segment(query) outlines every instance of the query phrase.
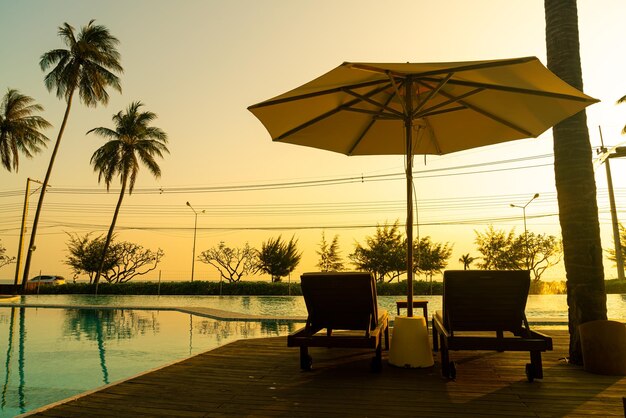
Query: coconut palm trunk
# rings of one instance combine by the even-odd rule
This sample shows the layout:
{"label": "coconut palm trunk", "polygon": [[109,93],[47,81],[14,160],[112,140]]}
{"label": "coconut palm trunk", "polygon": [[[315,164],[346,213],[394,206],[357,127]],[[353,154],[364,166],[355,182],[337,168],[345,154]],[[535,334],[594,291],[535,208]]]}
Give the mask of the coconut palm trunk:
{"label": "coconut palm trunk", "polygon": [[50,159],[44,180],[42,184],[31,231],[30,239],[27,252],[22,279],[22,293],[25,291],[31,263],[32,255],[35,249],[36,235],[44,199],[51,175],[52,170],[69,116],[72,104],[74,90],[72,90],[68,97],[66,109],[64,115]]}
{"label": "coconut palm trunk", "polygon": [[122,203],[125,194],[127,183],[127,176],[123,176],[122,183],[120,193],[113,217],[106,239],[103,248],[102,256],[98,270],[94,280],[96,287],[95,293],[97,294],[99,279],[102,273],[104,266],[108,249],[113,236],[114,231],[116,223]]}
{"label": "coconut palm trunk", "polygon": [[[585,111],[581,112],[553,127],[555,180],[559,207],[559,218],[562,231],[565,267],[567,279],[567,298],[569,310],[569,330],[570,334],[569,361],[575,364],[582,364],[582,356],[578,327],[582,323],[607,317],[603,267],[595,181],[592,164],[592,153],[590,144]],[[583,86],[580,58],[577,10],[576,0],[545,0],[547,63],[549,69],[569,84],[581,90]]]}
{"label": "coconut palm trunk", "polygon": [[59,27],[58,33],[68,49],[54,49],[43,54],[40,59],[40,67],[44,71],[51,67],[51,71],[44,77],[44,83],[49,91],[56,90],[56,96],[60,99],[64,99],[67,103],[65,112],[42,186],[33,223],[24,269],[22,286],[24,291],[29,274],[43,202],[49,182],[52,170],[70,112],[75,91],[79,91],[79,100],[86,105],[94,107],[99,103],[107,104],[109,97],[106,89],[110,86],[121,93],[121,87],[119,79],[115,74],[124,71],[119,63],[120,55],[117,49],[118,40],[110,34],[107,28],[97,24],[92,20],[77,33],[73,27],[66,23]]}

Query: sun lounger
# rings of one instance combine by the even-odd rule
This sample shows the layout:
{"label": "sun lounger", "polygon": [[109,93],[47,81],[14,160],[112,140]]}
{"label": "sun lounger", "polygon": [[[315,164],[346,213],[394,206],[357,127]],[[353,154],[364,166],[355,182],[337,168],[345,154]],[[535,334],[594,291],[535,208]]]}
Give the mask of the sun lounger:
{"label": "sun lounger", "polygon": [[541,352],[552,350],[552,339],[548,336],[530,329],[524,312],[530,284],[530,271],[493,271],[465,270],[463,271],[445,271],[443,281],[443,310],[436,313],[433,317],[433,348],[440,351],[442,373],[445,377],[456,378],[456,364],[449,359],[449,350],[485,350],[508,351],[530,351],[530,361],[526,366],[527,379],[532,382],[536,378],[543,378]]}
{"label": "sun lounger", "polygon": [[305,327],[288,335],[288,347],[300,347],[300,365],[302,370],[310,370],[312,366],[312,359],[308,352],[308,347],[342,347],[375,349],[375,355],[371,365],[373,371],[380,371],[382,364],[382,339],[384,335],[385,349],[389,349],[388,313],[378,309],[375,281],[371,274],[354,272],[306,273],[301,276],[301,287],[308,313],[308,317]]}

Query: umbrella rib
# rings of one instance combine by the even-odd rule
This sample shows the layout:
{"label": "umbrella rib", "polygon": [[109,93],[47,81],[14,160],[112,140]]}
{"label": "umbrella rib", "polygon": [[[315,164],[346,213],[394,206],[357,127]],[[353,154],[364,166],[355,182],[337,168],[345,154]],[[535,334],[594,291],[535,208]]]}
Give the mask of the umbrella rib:
{"label": "umbrella rib", "polygon": [[483,115],[489,118],[521,133],[528,137],[534,137],[535,135],[523,128],[517,125],[512,122],[495,115],[492,113],[473,105],[462,100],[456,100],[455,96],[452,95],[442,90],[441,94],[446,97],[450,99],[454,100],[461,105]]}
{"label": "umbrella rib", "polygon": [[[301,130],[318,122],[339,112],[343,110],[357,110],[350,107],[358,103],[359,103],[360,99],[355,98],[349,102],[341,105],[312,119],[309,120],[302,124],[297,126],[282,134],[273,140],[275,141],[279,141]],[[388,87],[384,85],[373,90],[367,93],[368,96],[374,95]],[[343,91],[341,88],[339,91]]]}
{"label": "umbrella rib", "polygon": [[[359,136],[350,148],[347,154],[348,155],[350,156],[366,135],[377,120],[377,117],[373,117],[370,121],[367,126]],[[385,104],[384,103],[385,107],[386,107],[392,99],[394,95],[389,95]],[[382,110],[381,108],[381,112],[382,114]]]}
{"label": "umbrella rib", "polygon": [[[481,88],[490,90],[494,90],[517,93],[541,96],[586,102],[590,102],[594,103],[599,101],[592,98],[576,96],[567,94],[544,91],[540,91],[531,89],[485,83],[457,80],[449,80],[448,84],[461,86]],[[421,80],[425,81],[438,82],[439,78],[421,77]]]}
{"label": "umbrella rib", "polygon": [[383,79],[384,80],[377,80],[354,84],[353,85],[337,87],[329,89],[293,96],[275,99],[271,99],[248,107],[249,110],[280,104],[286,103],[299,100],[340,92],[347,88],[352,88],[352,89],[365,87],[379,85],[382,83],[387,83],[387,80]]}
{"label": "umbrella rib", "polygon": [[425,118],[438,115],[457,111],[465,110],[469,109],[466,106],[460,105],[459,106],[453,107],[446,109],[436,111],[432,111],[429,109],[419,115],[420,118]]}
{"label": "umbrella rib", "polygon": [[400,114],[395,113],[386,113],[381,110],[380,111],[376,111],[357,108],[349,107],[342,110],[349,111],[359,113],[369,114],[374,116],[380,119],[395,120],[399,120],[404,118],[404,116]]}
{"label": "umbrella rib", "polygon": [[[475,89],[463,94],[458,96],[454,96],[450,99],[436,105],[430,107],[426,109],[422,113],[422,115],[429,114],[434,111],[442,107],[444,107],[457,102],[460,100],[481,92],[485,89]],[[433,88],[426,83],[419,82],[429,88]],[[458,110],[458,107],[453,109]],[[438,112],[441,113],[443,112]]]}
{"label": "umbrella rib", "polygon": [[[349,89],[345,89],[345,92],[353,96],[371,104],[387,111],[400,117],[405,117],[402,113],[397,111],[394,109],[389,107],[385,104],[380,103],[367,97],[357,93]],[[355,109],[346,109],[349,110],[362,111],[364,110],[353,108]],[[371,112],[377,114],[379,112]],[[370,112],[369,110],[364,112]]]}
{"label": "umbrella rib", "polygon": [[[455,73],[449,73],[445,78],[439,81],[437,87],[431,90],[427,97],[418,104],[410,117],[414,118],[422,109],[444,86],[450,79]],[[431,88],[431,87],[424,83],[420,83],[419,78],[417,81],[418,84],[423,84],[428,87]]]}

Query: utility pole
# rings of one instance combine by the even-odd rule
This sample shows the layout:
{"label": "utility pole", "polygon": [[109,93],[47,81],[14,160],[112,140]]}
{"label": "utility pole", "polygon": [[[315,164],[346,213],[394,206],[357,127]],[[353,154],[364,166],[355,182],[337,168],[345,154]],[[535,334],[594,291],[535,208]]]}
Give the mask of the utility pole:
{"label": "utility pole", "polygon": [[[30,190],[30,182],[34,182],[39,184],[43,184],[40,181],[29,178],[27,178],[24,201],[22,218],[21,225],[19,242],[18,247],[18,251],[16,263],[16,269],[15,273],[14,286],[18,286],[19,277],[21,268],[21,264],[23,248],[23,244],[24,236],[26,232],[26,220],[28,212],[28,206]],[[25,288],[26,278],[23,278],[22,286],[22,290],[26,289]]]}
{"label": "utility pole", "polygon": [[[625,279],[623,258],[617,213],[612,178],[609,161],[612,155],[608,153],[604,161],[607,179],[607,184],[609,197],[610,209],[612,224],[616,263],[618,279],[623,280]],[[604,145],[601,127],[598,126],[600,135],[601,145],[600,153],[607,153],[607,150]],[[615,156],[621,156],[618,152]]]}

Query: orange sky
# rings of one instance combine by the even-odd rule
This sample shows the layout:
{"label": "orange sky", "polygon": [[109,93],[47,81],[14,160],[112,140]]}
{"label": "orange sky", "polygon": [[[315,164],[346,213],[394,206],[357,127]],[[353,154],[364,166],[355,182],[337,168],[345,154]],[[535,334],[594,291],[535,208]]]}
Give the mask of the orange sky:
{"label": "orange sky", "polygon": [[[55,31],[65,21],[78,28],[94,18],[121,41],[123,95],[112,91],[109,105],[92,108],[74,105],[46,197],[31,272],[72,275],[65,264],[67,233],[106,233],[118,197],[115,189],[106,195],[88,161],[104,140],[84,133],[96,126],[111,126],[111,115],[138,99],[159,116],[154,124],[169,133],[171,154],[161,163],[163,175],[158,181],[141,169],[135,193],[126,198],[118,223],[118,239],[133,241],[152,249],[161,248],[167,253],[160,267],[164,279],[183,280],[190,278],[194,214],[184,203],[189,200],[197,211],[206,210],[198,219],[197,253],[224,241],[237,247],[247,241],[258,248],[269,236],[298,237],[304,260],[291,277],[315,268],[317,247],[324,229],[328,238],[338,233],[343,256],[353,251],[354,243],[373,233],[375,224],[404,220],[404,176],[382,176],[403,172],[403,157],[351,157],[285,144],[273,144],[260,122],[245,108],[291,89],[347,61],[396,62],[452,61],[537,56],[545,63],[543,1],[395,1],[392,8],[377,1],[184,1],[83,2],[62,0],[54,3],[27,0],[0,3],[0,91],[15,87],[44,105],[44,116],[55,126],[45,133],[54,140],[66,105],[45,89],[38,63],[41,53],[63,46]],[[527,208],[529,231],[559,235],[551,152],[551,132],[535,138],[438,157],[416,158],[415,171],[421,235],[430,235],[434,241],[455,244],[449,268],[459,268],[458,257],[466,252],[475,255],[474,230],[482,231],[490,225],[523,233],[521,210],[509,207],[510,203],[522,205],[538,192],[541,196]],[[599,145],[598,126],[602,126],[605,142],[610,146],[625,140],[619,133],[626,120],[626,106],[615,106],[615,101],[626,93],[626,57],[623,53],[625,2],[606,0],[601,3],[578,2],[585,92],[602,101],[587,110],[592,144]],[[22,160],[18,174],[0,171],[0,237],[9,254],[16,255],[26,178],[43,179],[50,154],[50,149],[29,161]],[[604,248],[612,245],[604,169],[596,173]],[[626,200],[623,184],[626,163],[612,160],[619,214]],[[362,177],[362,181],[294,188],[294,183]],[[196,262],[196,279],[218,278],[213,268]],[[260,190],[235,190],[231,188],[281,183],[290,185]],[[0,269],[0,281],[14,278],[13,265]],[[563,278],[561,267],[548,270],[546,278]],[[607,278],[615,277],[614,267],[607,261],[605,267]],[[32,198],[28,226],[34,213],[36,194]],[[229,191],[215,190],[228,185]]]}

